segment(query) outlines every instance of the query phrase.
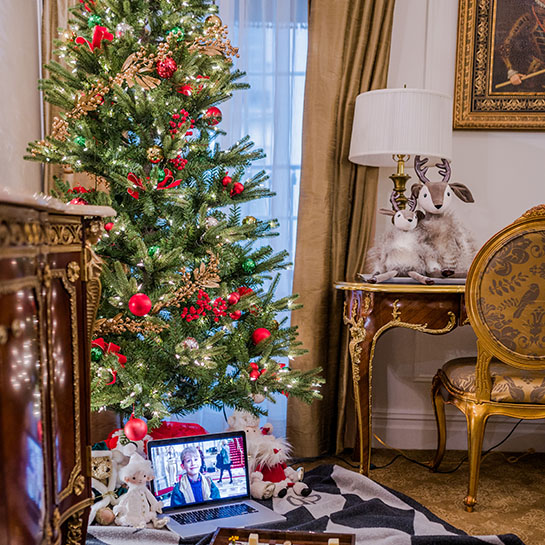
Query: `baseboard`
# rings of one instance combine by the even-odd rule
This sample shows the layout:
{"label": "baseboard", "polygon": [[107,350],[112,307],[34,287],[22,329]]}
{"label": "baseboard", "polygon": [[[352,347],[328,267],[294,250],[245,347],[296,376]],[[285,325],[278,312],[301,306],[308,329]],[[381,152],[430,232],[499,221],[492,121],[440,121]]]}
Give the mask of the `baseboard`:
{"label": "baseboard", "polygon": [[[435,418],[433,413],[419,413],[407,411],[397,411],[381,409],[373,409],[373,432],[389,445],[397,448],[412,449],[435,449],[437,438]],[[532,448],[539,452],[545,452],[545,429],[543,420],[528,420],[521,423],[514,432],[497,450],[511,452],[522,452],[528,449]],[[447,448],[455,450],[467,450],[467,432],[465,416],[457,410],[456,413],[447,414]],[[505,417],[491,417],[487,423],[483,449],[487,449],[498,443],[508,435],[518,420]],[[382,446],[377,440],[373,439],[373,448]]]}

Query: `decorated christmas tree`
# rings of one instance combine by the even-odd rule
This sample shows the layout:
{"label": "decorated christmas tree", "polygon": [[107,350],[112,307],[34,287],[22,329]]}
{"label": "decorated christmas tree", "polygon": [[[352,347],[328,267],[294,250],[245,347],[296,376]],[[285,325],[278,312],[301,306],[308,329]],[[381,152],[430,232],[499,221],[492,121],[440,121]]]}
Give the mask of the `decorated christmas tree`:
{"label": "decorated christmas tree", "polygon": [[171,414],[187,414],[204,406],[237,408],[263,413],[257,402],[280,392],[310,401],[319,396],[319,371],[301,372],[289,368],[289,360],[303,352],[294,328],[278,315],[294,307],[294,296],[274,300],[279,271],[289,266],[287,252],[276,253],[262,240],[275,235],[276,222],[241,216],[240,203],[271,196],[265,171],[245,178],[245,168],[263,155],[247,137],[222,150],[215,140],[221,132],[221,105],[234,91],[247,87],[239,81],[243,74],[232,67],[238,51],[230,43],[215,6],[201,0],[83,0],[71,10],[72,19],[56,45],[60,61],[46,65],[51,76],[40,83],[47,101],[63,109],[47,139],[29,145],[30,159],[66,165],[97,180],[96,188],[74,187],[56,179],[56,195],[74,204],[110,204],[118,214],[104,223],[104,232],[95,249],[104,262],[102,276],[103,293],[92,345],[92,409],[112,408],[120,413],[146,417],[152,427]]}

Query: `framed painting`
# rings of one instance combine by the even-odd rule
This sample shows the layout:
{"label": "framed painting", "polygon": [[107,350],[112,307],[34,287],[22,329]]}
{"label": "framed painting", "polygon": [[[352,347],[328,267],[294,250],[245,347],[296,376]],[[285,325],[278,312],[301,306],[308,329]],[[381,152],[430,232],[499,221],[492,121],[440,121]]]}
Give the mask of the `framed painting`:
{"label": "framed painting", "polygon": [[545,130],[545,0],[460,0],[459,9],[453,121],[454,129],[476,129]]}

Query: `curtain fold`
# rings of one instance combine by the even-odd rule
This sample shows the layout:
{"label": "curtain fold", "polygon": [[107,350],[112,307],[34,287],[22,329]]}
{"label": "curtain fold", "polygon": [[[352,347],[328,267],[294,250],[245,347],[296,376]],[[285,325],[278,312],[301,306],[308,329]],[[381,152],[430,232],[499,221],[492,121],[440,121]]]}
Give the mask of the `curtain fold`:
{"label": "curtain fold", "polygon": [[363,267],[366,251],[372,241],[375,216],[378,169],[358,166],[348,161],[355,98],[361,92],[386,87],[395,0],[313,0],[309,5],[309,39],[306,83],[304,97],[302,167],[294,277],[294,292],[299,294],[304,308],[293,313],[292,324],[299,326],[300,338],[309,353],[295,360],[294,365],[301,370],[322,366],[327,383],[322,390],[323,400],[308,406],[297,400],[289,400],[286,431],[297,456],[310,457],[352,446],[356,432],[347,334],[343,322],[343,296],[334,290],[333,283],[338,280],[352,280]]}

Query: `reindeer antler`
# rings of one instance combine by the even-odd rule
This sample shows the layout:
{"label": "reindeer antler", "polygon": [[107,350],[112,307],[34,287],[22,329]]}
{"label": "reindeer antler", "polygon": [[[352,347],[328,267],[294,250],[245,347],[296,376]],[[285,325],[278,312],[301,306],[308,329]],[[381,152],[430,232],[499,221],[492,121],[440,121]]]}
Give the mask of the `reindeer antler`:
{"label": "reindeer antler", "polygon": [[408,209],[414,212],[416,210],[417,204],[417,199],[416,195],[413,194],[415,193],[411,193],[411,195],[407,200],[407,205]]}
{"label": "reindeer antler", "polygon": [[417,175],[421,182],[425,184],[430,181],[426,176],[427,171],[429,167],[425,166],[428,161],[427,157],[421,158],[418,154],[414,159],[414,168]]}
{"label": "reindeer antler", "polygon": [[443,178],[443,182],[444,182],[448,183],[450,179],[451,175],[451,169],[450,164],[448,160],[444,158],[442,158],[441,163],[437,163],[435,166],[438,168],[438,172],[440,173]]}
{"label": "reindeer antler", "polygon": [[398,211],[400,210],[399,205],[396,200],[395,197],[395,191],[393,191],[390,195],[390,202],[394,211]]}

